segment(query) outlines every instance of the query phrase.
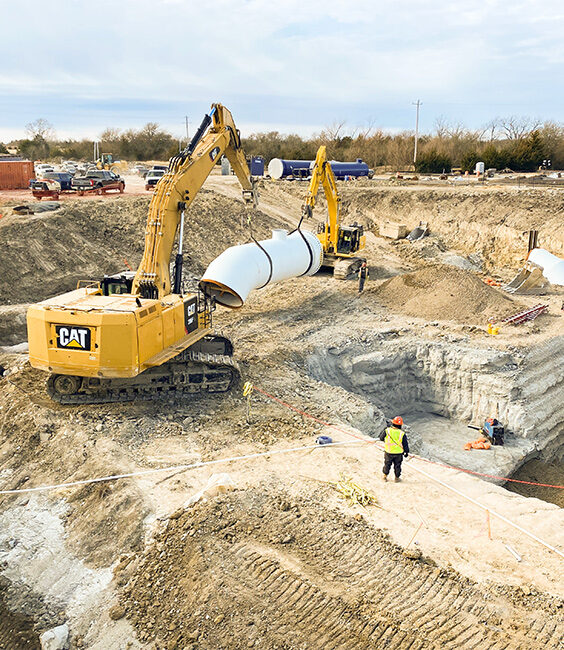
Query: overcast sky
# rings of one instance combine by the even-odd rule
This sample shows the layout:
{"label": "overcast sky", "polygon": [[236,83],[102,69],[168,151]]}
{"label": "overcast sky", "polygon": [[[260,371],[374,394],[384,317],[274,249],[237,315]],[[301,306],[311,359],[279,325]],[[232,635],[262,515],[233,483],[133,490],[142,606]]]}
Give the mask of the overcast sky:
{"label": "overcast sky", "polygon": [[430,132],[438,116],[476,128],[497,116],[517,115],[564,121],[564,0],[482,0],[475,2],[416,0],[79,0],[1,0],[0,142],[23,136],[26,123],[42,116],[53,124],[59,137],[96,137],[105,127],[136,128],[152,120],[178,136],[183,133],[184,115],[188,115],[192,132],[211,102],[222,102],[230,109],[244,136],[254,131],[275,130],[308,135],[332,123],[346,121],[349,128],[372,126],[394,131],[415,128],[415,100],[421,99],[421,129]]}

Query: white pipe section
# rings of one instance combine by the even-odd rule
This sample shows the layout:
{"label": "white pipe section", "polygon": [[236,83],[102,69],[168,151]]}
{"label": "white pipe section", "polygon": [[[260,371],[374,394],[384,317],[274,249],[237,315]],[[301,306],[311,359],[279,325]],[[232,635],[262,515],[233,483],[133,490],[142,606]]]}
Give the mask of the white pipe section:
{"label": "white pipe section", "polygon": [[528,259],[543,268],[543,274],[546,279],[553,284],[564,286],[564,260],[552,254],[546,250],[541,248],[535,248],[529,252]]}
{"label": "white pipe section", "polygon": [[290,235],[284,230],[274,230],[272,239],[260,241],[260,246],[255,242],[229,248],[211,262],[199,283],[201,290],[207,295],[215,298],[218,303],[231,308],[237,308],[243,305],[251,290],[261,288],[267,285],[303,275],[314,275],[319,269],[323,260],[323,252],[321,243],[315,234],[309,231],[295,231]]}

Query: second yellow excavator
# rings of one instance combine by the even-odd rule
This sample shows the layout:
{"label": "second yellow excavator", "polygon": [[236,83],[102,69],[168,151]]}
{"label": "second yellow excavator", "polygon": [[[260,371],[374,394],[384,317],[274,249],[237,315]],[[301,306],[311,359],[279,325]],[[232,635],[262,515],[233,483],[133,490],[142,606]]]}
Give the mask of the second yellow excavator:
{"label": "second yellow excavator", "polygon": [[[53,399],[63,404],[126,401],[171,392],[227,391],[239,375],[232,358],[232,344],[228,339],[212,335],[211,329],[214,300],[199,293],[185,293],[182,285],[183,244],[185,212],[222,154],[226,155],[243,188],[243,198],[249,205],[257,205],[254,185],[231,113],[222,104],[213,104],[187,148],[170,160],[168,170],[157,185],[149,206],[143,257],[136,273],[126,271],[31,306],[27,314],[30,364],[51,373],[47,383],[48,392]],[[173,281],[170,276],[170,267],[176,238],[178,242]]]}
{"label": "second yellow excavator", "polygon": [[319,186],[323,185],[327,206],[328,215],[325,223],[319,224],[317,236],[323,246],[323,267],[333,268],[334,277],[338,279],[346,279],[352,277],[359,269],[364,259],[355,255],[365,247],[365,238],[363,226],[357,223],[347,226],[341,224],[341,199],[338,193],[335,177],[330,164],[327,158],[325,146],[319,146],[315,161],[311,170],[311,179],[306,199],[302,209],[302,219],[312,217]]}

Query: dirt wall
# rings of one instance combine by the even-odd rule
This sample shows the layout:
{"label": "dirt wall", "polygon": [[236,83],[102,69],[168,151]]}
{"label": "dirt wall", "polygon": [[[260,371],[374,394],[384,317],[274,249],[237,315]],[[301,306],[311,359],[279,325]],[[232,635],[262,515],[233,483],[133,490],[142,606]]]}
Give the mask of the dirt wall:
{"label": "dirt wall", "polygon": [[344,218],[346,222],[356,219],[366,224],[369,230],[378,233],[380,224],[388,220],[404,223],[412,229],[421,221],[428,222],[431,231],[442,239],[447,246],[467,254],[478,252],[482,254],[490,268],[506,265],[511,268],[519,266],[527,253],[527,234],[530,229],[538,229],[540,245],[556,255],[562,256],[564,252],[564,232],[562,228],[564,213],[564,193],[558,190],[543,189],[451,188],[440,189],[375,186],[371,188],[353,186],[345,183],[340,185]]}

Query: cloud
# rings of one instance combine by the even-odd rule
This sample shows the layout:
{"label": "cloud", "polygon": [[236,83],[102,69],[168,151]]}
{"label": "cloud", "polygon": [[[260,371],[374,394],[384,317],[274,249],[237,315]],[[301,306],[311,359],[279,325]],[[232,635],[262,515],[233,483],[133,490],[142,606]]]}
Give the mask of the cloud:
{"label": "cloud", "polygon": [[[487,0],[475,6],[414,0],[378,1],[304,0],[210,0],[206,3],[183,0],[66,0],[48,13],[40,0],[20,0],[3,8],[3,66],[0,82],[1,127],[14,128],[28,109],[43,105],[59,129],[93,119],[104,104],[115,107],[115,124],[161,106],[163,119],[173,110],[201,112],[211,101],[223,101],[232,109],[237,120],[252,124],[294,121],[297,129],[343,118],[356,122],[375,118],[379,125],[411,126],[411,101],[420,97],[424,103],[422,122],[432,123],[431,107],[440,106],[439,114],[456,114],[456,119],[473,120],[483,113],[492,117],[508,104],[512,113],[526,112],[537,102],[537,114],[564,103],[559,83],[564,53],[561,35],[564,28],[564,13],[558,0],[516,0],[511,3]],[[233,101],[244,111],[241,115],[227,101]]]}

